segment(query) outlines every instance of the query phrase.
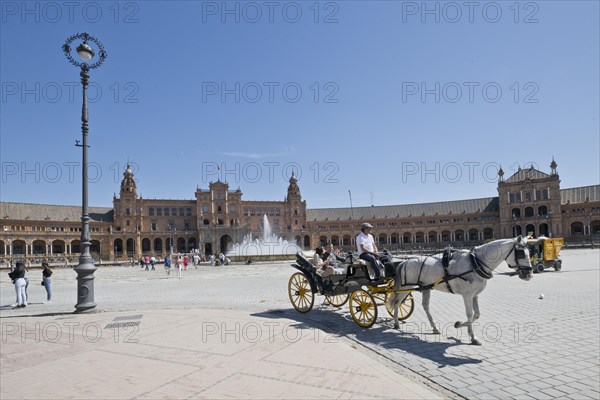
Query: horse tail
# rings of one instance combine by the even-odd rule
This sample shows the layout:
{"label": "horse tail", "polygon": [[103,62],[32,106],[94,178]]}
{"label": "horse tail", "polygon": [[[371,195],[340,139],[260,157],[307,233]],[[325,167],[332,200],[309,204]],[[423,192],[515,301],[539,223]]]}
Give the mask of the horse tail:
{"label": "horse tail", "polygon": [[387,298],[387,304],[388,308],[393,309],[395,305],[396,307],[398,303],[398,294],[394,292]]}

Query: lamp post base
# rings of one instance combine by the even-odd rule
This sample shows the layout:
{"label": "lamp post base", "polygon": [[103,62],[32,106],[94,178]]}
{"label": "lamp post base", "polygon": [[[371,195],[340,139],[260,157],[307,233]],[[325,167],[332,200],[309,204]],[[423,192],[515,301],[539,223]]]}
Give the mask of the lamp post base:
{"label": "lamp post base", "polygon": [[78,301],[75,307],[77,312],[87,311],[96,307],[94,300],[94,272],[96,268],[91,257],[88,259],[80,259],[80,263],[74,269],[77,274],[77,297]]}

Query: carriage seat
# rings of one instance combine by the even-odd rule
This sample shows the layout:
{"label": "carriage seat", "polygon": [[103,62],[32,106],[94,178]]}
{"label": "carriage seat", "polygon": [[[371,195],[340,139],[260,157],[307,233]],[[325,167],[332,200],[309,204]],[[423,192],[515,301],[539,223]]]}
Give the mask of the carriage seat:
{"label": "carriage seat", "polygon": [[297,262],[302,268],[307,270],[308,271],[313,271],[314,268],[311,262],[299,253],[296,253],[296,260]]}

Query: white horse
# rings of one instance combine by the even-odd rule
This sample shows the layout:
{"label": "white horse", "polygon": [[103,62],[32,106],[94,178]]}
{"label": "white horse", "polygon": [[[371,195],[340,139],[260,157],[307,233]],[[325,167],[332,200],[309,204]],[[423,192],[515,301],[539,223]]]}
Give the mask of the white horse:
{"label": "white horse", "polygon": [[397,268],[394,279],[394,293],[388,300],[394,311],[394,327],[398,330],[398,305],[410,294],[410,289],[419,288],[422,292],[422,304],[435,334],[439,334],[429,310],[429,305],[431,289],[462,295],[465,305],[467,320],[462,323],[458,320],[455,324],[456,329],[467,325],[472,344],[481,345],[473,333],[472,323],[480,317],[478,298],[479,294],[485,289],[488,279],[492,278],[493,272],[503,260],[512,268],[516,268],[520,278],[527,281],[531,279],[533,274],[529,256],[529,251],[526,245],[527,240],[519,236],[514,239],[501,239],[476,247],[472,251],[464,250],[458,250],[451,254],[446,272],[442,264],[442,258],[430,256],[411,259],[401,263]]}

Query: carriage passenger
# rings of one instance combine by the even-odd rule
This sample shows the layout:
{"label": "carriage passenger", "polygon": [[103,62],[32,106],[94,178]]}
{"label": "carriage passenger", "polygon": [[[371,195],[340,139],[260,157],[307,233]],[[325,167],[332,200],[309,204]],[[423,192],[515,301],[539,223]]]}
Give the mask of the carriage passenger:
{"label": "carriage passenger", "polygon": [[323,247],[320,246],[315,249],[315,253],[312,260],[312,264],[315,269],[322,267],[325,263],[322,257],[323,257],[324,251]]}
{"label": "carriage passenger", "polygon": [[323,254],[321,257],[323,261],[327,261],[327,260],[333,252],[333,246],[331,242],[330,242],[325,246]]}

